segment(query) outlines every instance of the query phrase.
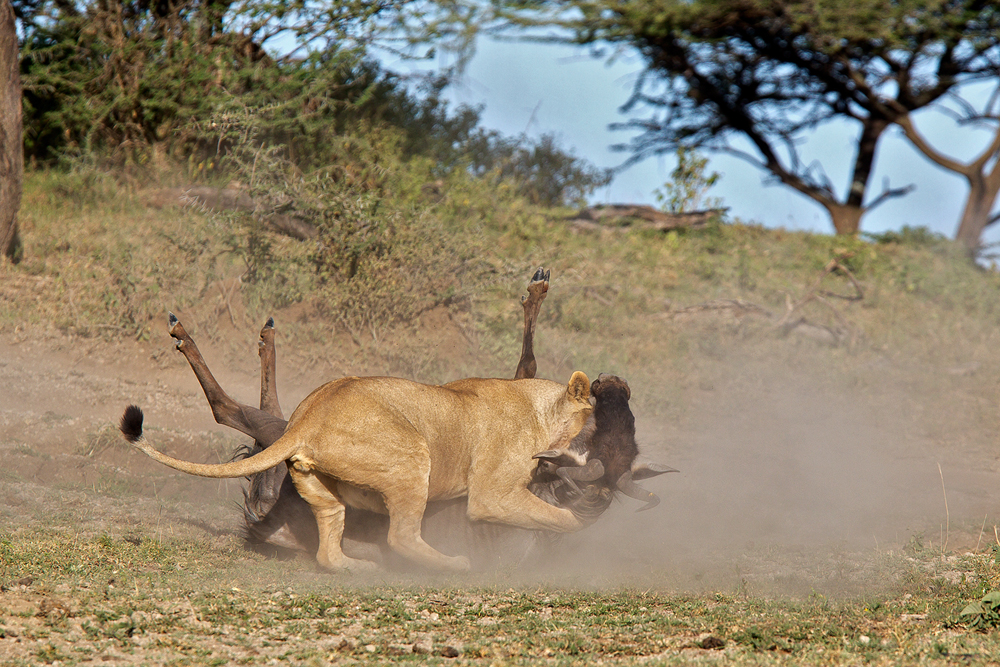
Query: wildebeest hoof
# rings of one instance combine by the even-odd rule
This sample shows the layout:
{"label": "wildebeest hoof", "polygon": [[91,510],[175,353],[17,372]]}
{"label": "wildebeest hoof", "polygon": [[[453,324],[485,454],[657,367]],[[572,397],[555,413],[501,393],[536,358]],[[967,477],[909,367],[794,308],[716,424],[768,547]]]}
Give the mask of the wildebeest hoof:
{"label": "wildebeest hoof", "polygon": [[172,312],[168,312],[168,332],[170,336],[178,340],[177,349],[180,349],[184,339],[188,337],[186,331],[180,321]]}
{"label": "wildebeest hoof", "polygon": [[543,267],[540,267],[535,273],[532,278],[532,283],[544,282],[548,282],[550,275],[550,271],[545,271]]}

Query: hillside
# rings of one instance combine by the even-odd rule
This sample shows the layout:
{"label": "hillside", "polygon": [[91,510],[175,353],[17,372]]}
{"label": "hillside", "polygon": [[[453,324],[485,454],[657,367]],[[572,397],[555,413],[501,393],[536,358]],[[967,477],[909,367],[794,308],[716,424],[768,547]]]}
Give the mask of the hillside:
{"label": "hillside", "polygon": [[[267,315],[277,320],[278,387],[286,414],[318,383],[347,374],[394,374],[434,383],[471,375],[511,377],[520,350],[520,297],[535,266],[550,267],[553,276],[535,336],[539,376],[565,380],[573,370],[613,373],[629,379],[642,453],[682,470],[647,483],[665,501],[652,511],[636,514],[634,502],[624,498],[594,526],[563,541],[558,567],[516,574],[523,584],[695,591],[740,591],[747,595],[889,596],[904,608],[933,603],[934,629],[953,616],[956,600],[980,595],[998,582],[952,553],[986,553],[997,541],[1000,459],[995,440],[1000,423],[998,274],[973,267],[950,243],[913,230],[868,241],[794,233],[735,222],[684,232],[573,231],[563,221],[567,212],[536,209],[510,199],[491,208],[459,191],[463,224],[441,228],[437,243],[476,251],[452,256],[465,267],[461,280],[437,275],[433,291],[393,302],[391,273],[370,282],[369,308],[383,315],[366,321],[329,308],[330,285],[289,298],[289,280],[312,285],[292,241],[273,235],[263,237],[283,270],[250,282],[247,246],[229,217],[154,205],[153,192],[120,190],[100,178],[35,172],[29,178],[22,218],[26,253],[22,265],[0,267],[0,525],[0,583],[32,575],[35,588],[6,594],[17,610],[118,571],[154,572],[169,586],[270,590],[287,584],[307,593],[332,584],[302,560],[278,564],[243,550],[239,534],[240,481],[206,481],[172,473],[127,449],[116,432],[115,423],[126,403],[140,403],[158,443],[176,456],[196,460],[223,461],[242,439],[214,423],[197,383],[166,331],[166,311],[177,312],[224,387],[240,400],[253,403],[258,390],[257,332]],[[441,201],[415,208],[421,234],[429,234],[436,208],[450,205],[447,191]],[[475,586],[512,582],[507,571],[472,581]],[[732,630],[734,640],[759,651],[758,639]],[[396,319],[386,305],[395,303],[409,315]],[[673,650],[653,641],[638,652]],[[340,650],[367,651],[348,641]]]}
{"label": "hillside", "polygon": [[[732,223],[684,232],[573,232],[556,212],[513,206],[492,212],[489,225],[468,217],[464,242],[479,248],[477,281],[459,285],[409,320],[354,330],[331,317],[311,295],[281,307],[268,306],[266,285],[245,283],[247,266],[225,217],[150,204],[149,192],[119,192],[106,181],[36,172],[30,177],[22,217],[27,257],[19,267],[3,267],[0,329],[7,343],[6,449],[25,452],[40,447],[34,419],[57,430],[42,453],[59,456],[68,433],[54,426],[72,418],[72,450],[85,450],[96,437],[109,460],[120,451],[106,431],[126,401],[145,403],[152,424],[168,429],[198,429],[186,439],[230,442],[233,436],[212,425],[195,383],[165,332],[166,310],[177,312],[225,383],[251,403],[257,376],[256,334],[267,315],[278,322],[279,385],[286,411],[323,380],[349,374],[395,374],[433,383],[473,375],[510,376],[518,355],[521,313],[517,301],[534,266],[552,268],[551,288],[539,322],[536,350],[540,376],[563,380],[574,370],[615,373],[629,379],[644,447],[686,473],[661,482],[678,511],[664,527],[663,544],[677,544],[677,531],[704,532],[711,540],[737,544],[777,540],[857,540],[868,546],[906,540],[915,533],[937,542],[944,509],[937,463],[945,473],[952,529],[981,525],[993,502],[990,482],[997,469],[993,438],[1000,424],[996,381],[1000,275],[973,267],[948,242],[914,231],[875,240],[843,239]],[[748,506],[760,520],[746,520]],[[274,245],[292,242],[273,235]]]}

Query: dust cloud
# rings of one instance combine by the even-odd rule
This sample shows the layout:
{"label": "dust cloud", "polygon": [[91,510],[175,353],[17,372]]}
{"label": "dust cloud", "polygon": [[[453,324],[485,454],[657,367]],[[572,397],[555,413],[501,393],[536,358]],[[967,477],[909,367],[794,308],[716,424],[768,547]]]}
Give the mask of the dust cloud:
{"label": "dust cloud", "polygon": [[[961,546],[961,526],[978,528],[991,508],[991,495],[983,492],[997,475],[989,471],[974,480],[976,463],[957,461],[918,433],[911,420],[915,398],[878,387],[851,391],[822,379],[818,369],[797,365],[776,365],[773,359],[721,370],[707,387],[697,384],[686,394],[683,424],[637,416],[638,440],[644,455],[682,471],[642,482],[662,498],[659,507],[636,513],[639,502],[623,497],[593,526],[564,540],[558,568],[581,581],[651,583],[682,589],[714,589],[740,585],[763,592],[809,593],[820,589],[828,594],[857,592],[889,583],[879,557],[920,543],[938,546],[950,537],[950,547]],[[956,486],[948,490],[950,509],[946,515],[938,460],[943,462],[943,476]]]}

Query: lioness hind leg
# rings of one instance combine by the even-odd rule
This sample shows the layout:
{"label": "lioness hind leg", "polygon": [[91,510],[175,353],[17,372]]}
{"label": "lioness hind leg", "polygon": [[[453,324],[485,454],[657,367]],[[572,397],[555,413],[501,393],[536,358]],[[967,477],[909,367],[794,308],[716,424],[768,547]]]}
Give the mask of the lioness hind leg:
{"label": "lioness hind leg", "polygon": [[391,548],[402,556],[427,567],[439,570],[454,571],[469,571],[471,562],[465,556],[451,557],[441,553],[425,542],[421,534],[421,525],[426,503],[426,489],[422,495],[412,489],[405,489],[398,493],[384,494],[390,520],[388,543]]}
{"label": "lioness hind leg", "polygon": [[347,557],[342,551],[341,542],[344,530],[345,507],[334,491],[336,482],[322,474],[311,471],[301,471],[290,465],[289,473],[296,488],[304,500],[309,504],[317,523],[319,542],[316,558],[320,567],[331,570],[348,569],[374,569],[375,565],[369,561],[358,560]]}

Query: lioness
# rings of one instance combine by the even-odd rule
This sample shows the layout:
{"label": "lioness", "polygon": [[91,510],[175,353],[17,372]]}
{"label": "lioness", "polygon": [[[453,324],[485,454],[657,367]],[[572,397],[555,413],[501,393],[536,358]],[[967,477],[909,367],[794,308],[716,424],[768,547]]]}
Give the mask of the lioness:
{"label": "lioness", "polygon": [[197,464],[174,459],[155,450],[142,436],[142,411],[130,405],[123,416],[121,430],[129,441],[152,458],[175,469],[200,476],[231,478],[255,474],[286,461],[293,483],[314,514],[319,532],[318,564],[331,570],[366,564],[346,557],[341,548],[345,505],[389,513],[388,544],[393,550],[422,565],[443,570],[469,570],[468,558],[446,556],[427,544],[421,536],[421,522],[427,502],[468,496],[468,517],[531,529],[570,533],[586,525],[570,511],[548,504],[528,491],[537,452],[567,450],[591,413],[590,382],[584,373],[577,371],[566,386],[547,380],[465,379],[437,387],[397,378],[346,378],[330,382],[311,393],[293,413],[283,436],[267,449],[247,459],[223,464]]}

